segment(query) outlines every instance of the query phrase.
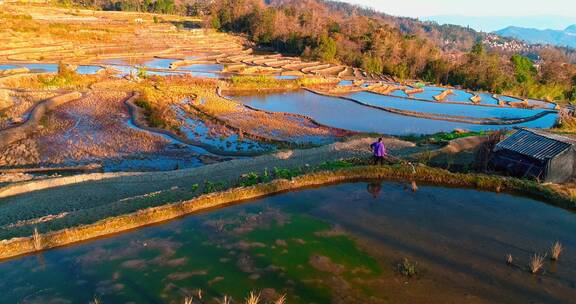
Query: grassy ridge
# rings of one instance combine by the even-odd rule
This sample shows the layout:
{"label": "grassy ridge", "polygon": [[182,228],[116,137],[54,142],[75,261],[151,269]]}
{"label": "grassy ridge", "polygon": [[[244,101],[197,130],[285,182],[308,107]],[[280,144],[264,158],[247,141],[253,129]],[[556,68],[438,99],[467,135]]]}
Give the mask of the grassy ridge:
{"label": "grassy ridge", "polygon": [[295,79],[278,79],[272,76],[267,75],[249,76],[236,75],[231,77],[229,90],[253,90],[257,91],[268,90],[289,90],[298,89],[304,86],[315,86],[329,84],[334,84],[339,81],[336,79],[313,77],[302,77]]}
{"label": "grassy ridge", "polygon": [[[248,187],[240,187],[202,195],[192,199],[145,209],[128,214],[104,219],[94,223],[42,234],[38,233],[31,237],[16,238],[0,242],[0,258],[7,258],[87,240],[169,220],[202,210],[224,206],[237,202],[254,199],[268,195],[310,187],[319,186],[326,184],[368,179],[410,180],[456,187],[470,187],[478,189],[498,192],[507,191],[532,195],[568,209],[576,209],[576,201],[544,185],[531,181],[485,175],[452,173],[448,171],[422,166],[413,167],[409,165],[373,166],[343,166],[338,162],[321,167],[324,171],[314,172],[289,179],[278,179]],[[220,190],[223,188],[215,188],[212,190]]]}

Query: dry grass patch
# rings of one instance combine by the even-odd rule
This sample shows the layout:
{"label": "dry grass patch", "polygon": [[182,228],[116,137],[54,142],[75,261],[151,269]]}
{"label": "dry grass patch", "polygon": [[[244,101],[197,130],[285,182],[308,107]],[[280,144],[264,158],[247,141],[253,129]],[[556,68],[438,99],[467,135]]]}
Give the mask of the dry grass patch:
{"label": "dry grass patch", "polygon": [[551,246],[550,251],[550,256],[551,260],[556,261],[560,258],[559,257],[563,250],[563,247],[561,243],[557,241]]}
{"label": "dry grass patch", "polygon": [[536,274],[537,273],[542,269],[544,265],[545,255],[535,253],[531,258],[529,264],[529,269],[532,274]]}

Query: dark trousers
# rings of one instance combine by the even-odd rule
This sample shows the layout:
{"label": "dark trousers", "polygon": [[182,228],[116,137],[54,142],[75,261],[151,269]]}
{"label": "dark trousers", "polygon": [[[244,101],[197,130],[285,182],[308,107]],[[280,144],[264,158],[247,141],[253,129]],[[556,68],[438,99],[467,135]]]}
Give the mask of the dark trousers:
{"label": "dark trousers", "polygon": [[377,164],[383,165],[384,161],[384,157],[382,156],[373,156],[373,164],[375,165],[379,165]]}

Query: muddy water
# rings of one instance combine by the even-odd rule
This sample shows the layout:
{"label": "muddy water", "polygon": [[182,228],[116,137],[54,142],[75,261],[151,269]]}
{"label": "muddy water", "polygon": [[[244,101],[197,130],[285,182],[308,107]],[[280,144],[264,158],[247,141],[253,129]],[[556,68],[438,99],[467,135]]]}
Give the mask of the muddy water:
{"label": "muddy water", "polygon": [[[154,226],[108,238],[0,263],[0,303],[86,303],[96,295],[105,303],[182,303],[182,298],[201,289],[205,299],[230,295],[239,301],[251,290],[260,290],[272,299],[275,294],[287,293],[290,303],[553,303],[570,303],[576,291],[576,246],[576,215],[531,199],[472,190],[422,186],[415,194],[403,183],[381,182],[358,182],[283,194],[239,205],[195,215],[158,226]],[[527,260],[535,252],[542,252],[554,240],[560,240],[567,249],[557,263],[546,261],[543,273],[535,276],[526,271]],[[417,275],[407,278],[397,271],[397,264],[406,257],[416,265]],[[504,259],[508,252],[515,258],[515,266],[507,266]]]}
{"label": "muddy water", "polygon": [[[399,115],[361,105],[353,102],[333,97],[322,96],[305,91],[296,92],[249,96],[235,96],[234,99],[256,108],[269,111],[290,113],[306,115],[325,125],[360,132],[371,132],[394,135],[423,134],[431,134],[441,132],[449,132],[457,128],[474,131],[491,130],[521,126],[540,128],[548,128],[554,125],[556,120],[556,115],[547,115],[537,120],[515,125],[479,125],[421,118]],[[469,114],[477,111],[484,111],[484,107],[464,106]],[[402,99],[409,107],[413,101]],[[430,106],[440,105],[447,106],[430,102]],[[407,108],[417,112],[418,108]]]}

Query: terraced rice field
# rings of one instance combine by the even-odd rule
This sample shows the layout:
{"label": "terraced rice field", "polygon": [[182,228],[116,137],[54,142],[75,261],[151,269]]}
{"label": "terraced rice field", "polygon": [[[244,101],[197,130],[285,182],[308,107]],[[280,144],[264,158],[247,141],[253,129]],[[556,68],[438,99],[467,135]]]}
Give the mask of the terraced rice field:
{"label": "terraced rice field", "polygon": [[[535,120],[513,125],[483,125],[439,120],[408,116],[392,113],[358,104],[348,100],[341,99],[336,97],[322,96],[306,91],[278,94],[247,96],[235,96],[234,98],[252,107],[268,111],[306,115],[325,125],[360,132],[370,132],[395,135],[424,134],[431,134],[439,132],[449,132],[455,129],[460,129],[476,131],[485,130],[493,130],[518,126],[524,126],[540,128],[551,128],[555,123],[557,114],[551,113]],[[486,117],[509,118],[529,117],[538,114],[540,110],[511,109],[445,104],[403,99],[397,99],[365,92],[350,95],[371,104],[391,107],[423,113],[447,114],[470,117]]]}
{"label": "terraced rice field", "polygon": [[[411,83],[401,84],[395,79],[332,62],[306,61],[296,57],[253,50],[247,38],[203,28],[203,19],[168,15],[98,11],[5,3],[0,18],[0,236],[3,257],[16,258],[0,262],[0,303],[85,303],[99,299],[104,303],[183,303],[186,296],[218,301],[228,294],[238,303],[253,289],[268,303],[287,296],[287,303],[523,303],[530,302],[571,303],[576,285],[576,261],[570,253],[576,245],[574,214],[530,198],[508,194],[416,184],[416,177],[435,182],[450,174],[453,183],[497,191],[515,189],[546,197],[567,199],[546,186],[527,181],[472,174],[458,174],[417,164],[423,154],[486,143],[487,136],[468,137],[437,150],[436,138],[407,141],[392,136],[423,135],[459,130],[444,137],[466,135],[468,131],[502,130],[516,127],[551,128],[559,118],[555,103]],[[382,167],[364,166],[373,138],[382,136],[392,161],[410,155],[410,161]],[[553,239],[568,248],[558,261],[545,261],[544,270],[532,276],[526,269],[531,255],[545,252]],[[225,201],[225,196],[244,190],[246,199],[301,187],[296,176],[312,181],[305,186],[349,180],[353,182],[291,192],[247,202]],[[236,204],[154,226],[63,248],[43,250],[176,218],[208,206],[205,200],[216,202],[209,207]],[[359,182],[371,171],[380,180],[385,169],[392,178],[415,180],[411,183],[373,180]],[[64,243],[54,242],[58,235],[66,235]],[[15,257],[32,251],[38,255]],[[89,234],[90,226],[101,234]]]}
{"label": "terraced rice field", "polygon": [[[561,239],[565,246],[576,246],[574,235],[574,214],[528,198],[470,190],[421,185],[417,193],[406,193],[407,184],[374,180],[333,186],[283,194],[196,215],[105,239],[0,263],[2,273],[0,301],[9,303],[27,301],[47,303],[57,301],[87,302],[96,294],[104,302],[137,301],[141,303],[180,302],[185,294],[196,294],[199,288],[206,298],[222,298],[225,294],[239,300],[246,296],[247,290],[258,290],[271,301],[286,293],[288,301],[317,303],[334,301],[373,303],[400,302],[420,303],[431,302],[448,302],[456,298],[465,298],[471,303],[532,301],[570,303],[572,299],[576,260],[570,255],[563,256],[560,262],[546,262],[546,276],[538,276],[537,289],[532,276],[524,268],[532,252],[547,246],[550,239]],[[412,276],[403,275],[401,265],[415,266]],[[506,252],[514,256],[514,264],[508,267],[504,260]]]}
{"label": "terraced rice field", "polygon": [[457,116],[481,118],[490,118],[509,119],[533,116],[546,110],[536,109],[537,110],[515,108],[513,109],[501,107],[487,107],[475,106],[470,103],[469,105],[457,104],[451,104],[439,102],[428,102],[417,100],[409,101],[397,98],[375,94],[367,92],[360,92],[351,94],[346,96],[366,103],[372,105],[396,109],[420,112],[424,113],[441,114],[453,116]]}

